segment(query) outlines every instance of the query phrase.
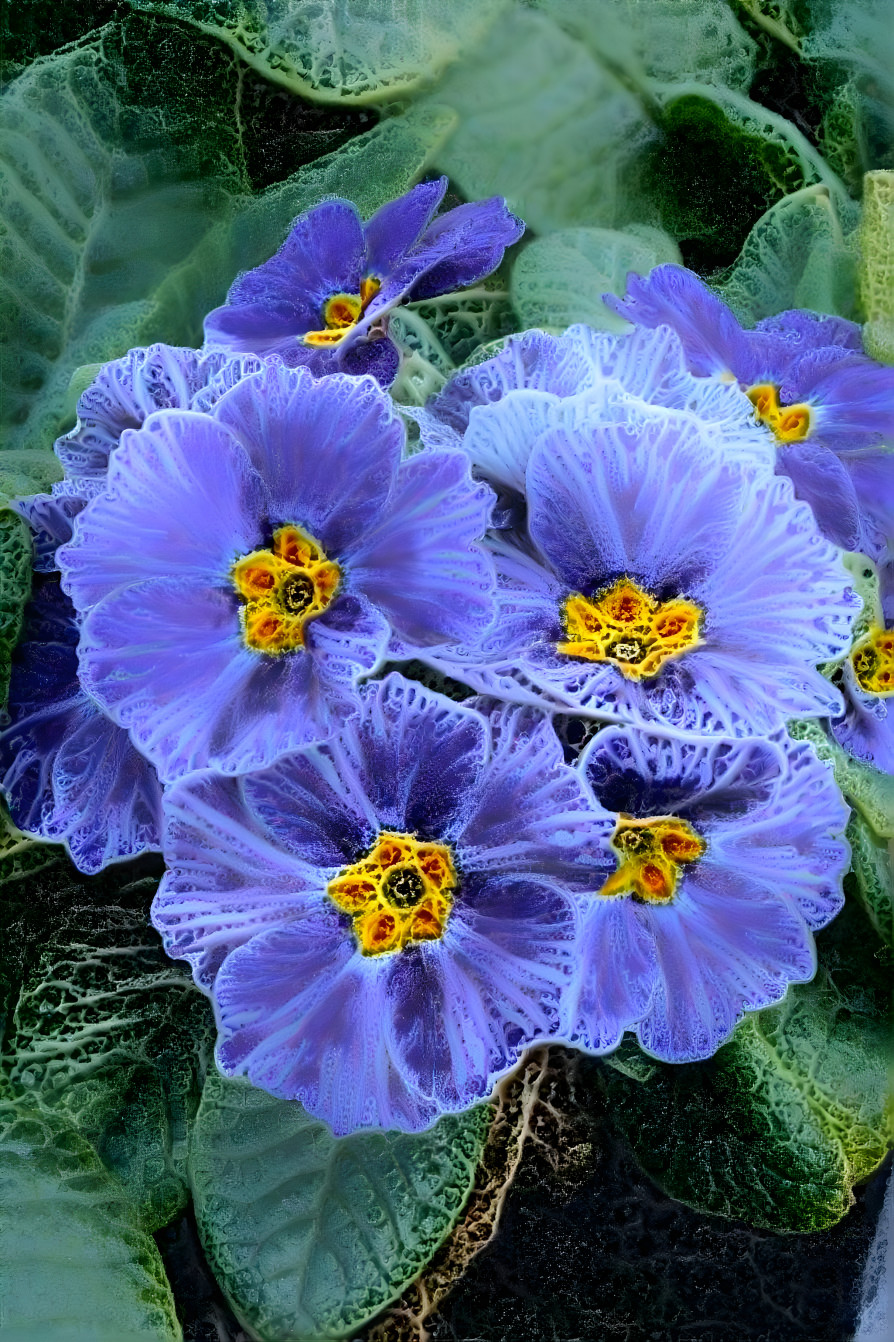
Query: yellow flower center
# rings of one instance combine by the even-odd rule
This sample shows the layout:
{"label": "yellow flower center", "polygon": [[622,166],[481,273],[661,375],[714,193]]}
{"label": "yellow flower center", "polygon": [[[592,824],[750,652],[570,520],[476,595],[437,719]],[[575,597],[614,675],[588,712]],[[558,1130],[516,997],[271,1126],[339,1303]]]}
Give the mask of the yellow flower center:
{"label": "yellow flower center", "polygon": [[339,344],[359,321],[366,309],[381,287],[380,281],[372,276],[362,280],[359,294],[355,295],[338,292],[329,297],[323,307],[324,329],[306,332],[303,337],[304,343],[315,347]]}
{"label": "yellow flower center", "polygon": [[328,560],[318,542],[297,525],[285,525],[275,531],[271,548],[257,550],[238,560],[231,571],[232,582],[243,603],[240,618],[245,643],[251,650],[275,655],[303,648],[306,624],[329,607],[339,585],[341,572],[338,564]]}
{"label": "yellow flower center", "polygon": [[345,868],[327,887],[328,895],[339,908],[352,916],[354,932],[363,955],[371,956],[401,950],[408,944],[440,939],[443,934],[450,911],[457,878],[450,850],[446,845],[421,842],[410,834],[382,831],[367,856]]}
{"label": "yellow flower center", "polygon": [[651,904],[667,904],[674,898],[681,867],[694,862],[704,853],[706,845],[686,821],[670,816],[638,820],[622,814],[612,836],[611,845],[618,857],[617,869],[604,884],[599,893],[606,896],[632,895],[634,899]]}
{"label": "yellow flower center", "polygon": [[778,397],[778,388],[772,384],[755,384],[746,390],[746,394],[754,406],[756,419],[770,427],[779,442],[786,443],[801,441],[809,436],[811,429],[811,410],[808,404],[800,404],[781,406]]}
{"label": "yellow flower center", "polygon": [[653,677],[667,661],[700,644],[701,610],[695,603],[679,599],[662,602],[625,577],[591,599],[575,592],[564,601],[561,612],[567,639],[556,646],[560,653],[590,660],[612,662],[629,680]]}
{"label": "yellow flower center", "polygon": [[894,630],[874,626],[855,646],[850,656],[856,678],[861,687],[870,694],[885,695],[894,693]]}

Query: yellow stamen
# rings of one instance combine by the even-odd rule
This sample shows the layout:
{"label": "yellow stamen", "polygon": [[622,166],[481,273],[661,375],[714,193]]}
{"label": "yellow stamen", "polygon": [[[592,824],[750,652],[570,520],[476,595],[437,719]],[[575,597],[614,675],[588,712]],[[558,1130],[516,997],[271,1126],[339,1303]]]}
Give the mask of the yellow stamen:
{"label": "yellow stamen", "polygon": [[362,953],[369,956],[400,950],[409,944],[439,939],[443,934],[452,905],[452,895],[457,879],[450,850],[446,845],[422,842],[409,834],[383,831],[365,858],[348,866],[328,884],[327,891],[333,902],[353,918],[353,929]]}
{"label": "yellow stamen", "polygon": [[368,276],[361,281],[360,293],[356,295],[339,292],[332,295],[327,299],[323,307],[324,329],[306,332],[302,338],[304,343],[315,347],[339,344],[359,321],[369,304],[381,288],[381,283],[376,277]]}
{"label": "yellow stamen", "polygon": [[810,434],[812,423],[812,414],[810,406],[804,403],[785,406],[780,405],[778,397],[778,388],[772,384],[755,384],[746,390],[746,394],[754,406],[756,418],[770,427],[779,442],[787,443],[805,440]]}
{"label": "yellow stamen", "polygon": [[233,585],[244,603],[239,613],[245,642],[251,650],[276,655],[304,648],[306,624],[328,607],[338,589],[341,575],[339,565],[327,559],[320,545],[298,526],[286,525],[275,531],[271,548],[255,551],[237,561],[231,572]]}
{"label": "yellow stamen", "polygon": [[695,862],[704,852],[706,845],[687,822],[673,816],[657,817],[640,820],[622,814],[612,837],[611,844],[619,858],[616,870],[606,881],[598,893],[605,896],[629,895],[643,903],[664,904],[671,902],[675,895],[681,866]]}
{"label": "yellow stamen", "polygon": [[855,646],[850,655],[856,679],[865,692],[876,695],[888,695],[894,693],[894,630],[873,626],[866,635]]}
{"label": "yellow stamen", "polygon": [[628,578],[622,578],[592,599],[575,592],[564,601],[561,612],[567,639],[556,646],[559,653],[591,660],[612,662],[629,680],[653,677],[669,659],[678,656],[699,644],[702,612],[696,604],[682,599],[660,602]]}

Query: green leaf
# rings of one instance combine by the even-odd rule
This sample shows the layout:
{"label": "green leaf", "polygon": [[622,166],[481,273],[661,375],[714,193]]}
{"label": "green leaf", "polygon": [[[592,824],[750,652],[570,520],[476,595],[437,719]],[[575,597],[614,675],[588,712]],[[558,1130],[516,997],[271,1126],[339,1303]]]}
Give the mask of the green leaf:
{"label": "green leaf", "polygon": [[8,508],[0,508],[0,710],[5,708],[8,692],[11,655],[18,641],[21,632],[23,611],[31,592],[32,545],[28,526],[18,515]]}
{"label": "green leaf", "polygon": [[862,228],[860,237],[861,249],[860,292],[866,320],[863,335],[865,350],[874,358],[886,363],[894,363],[894,171],[878,171],[867,174],[864,183],[864,204]]}
{"label": "green leaf", "polygon": [[66,1123],[0,1102],[0,1316],[4,1342],[164,1342],[180,1342],[182,1334],[158,1251],[151,1237],[142,1230],[120,1185],[104,1168],[89,1144]]}
{"label": "green leaf", "polygon": [[894,948],[894,841],[879,839],[860,814],[853,811],[846,834],[852,849],[852,870],[846,881],[846,888],[849,894],[853,892],[862,902],[866,912],[878,935],[888,947]]}
{"label": "green leaf", "polygon": [[[213,1044],[214,1030],[209,1001],[195,988],[186,967],[167,958],[147,915],[155,880],[127,880],[128,867],[118,867],[91,881],[64,870],[11,894],[3,919],[26,945],[4,1057],[10,1090],[30,1107],[67,1118],[92,1143],[107,1166],[120,1177],[147,1231],[167,1224],[187,1204],[186,1167],[188,1138]],[[44,904],[29,924],[14,907],[32,898],[40,889]],[[29,932],[41,939],[28,948]]]}
{"label": "green leaf", "polygon": [[239,1317],[266,1342],[342,1338],[351,1335],[399,1293],[421,1271],[456,1222],[471,1189],[491,1112],[487,1105],[442,1120],[432,1129],[422,1134],[368,1133],[336,1139],[324,1123],[312,1119],[299,1104],[278,1100],[243,1081],[208,1076],[191,1149],[191,1177],[200,1232],[209,1262]]}
{"label": "green leaf", "polygon": [[849,802],[856,808],[880,838],[894,838],[894,777],[852,756],[832,738],[827,735],[815,719],[787,723],[788,732],[794,739],[810,741],[820,758],[831,762],[836,781]]}
{"label": "green leaf", "polygon": [[485,346],[517,330],[517,321],[507,290],[501,286],[498,276],[487,283],[465,291],[441,295],[399,308],[390,319],[389,332],[402,348],[403,356],[397,379],[390,390],[397,403],[419,406],[442,387],[447,378],[461,365]]}
{"label": "green leaf", "polygon": [[535,0],[534,7],[547,14],[609,65],[622,68],[627,77],[643,87],[647,80],[714,83],[747,92],[754,76],[757,44],[747,35],[724,0],[585,0]]}
{"label": "green leaf", "polygon": [[559,231],[534,240],[518,257],[512,272],[512,299],[522,326],[561,330],[576,322],[583,322],[598,329],[617,332],[628,329],[628,323],[610,311],[601,300],[602,293],[624,294],[628,272],[644,274],[661,263],[681,261],[679,250],[673,240],[659,230],[633,225],[623,232],[604,229],[582,228]]}
{"label": "green leaf", "polygon": [[784,197],[762,216],[753,227],[732,270],[717,290],[743,324],[750,326],[771,315],[790,308],[801,307],[853,319],[856,314],[859,207],[820,183]]}
{"label": "green leaf", "polygon": [[[293,217],[331,193],[345,194],[367,213],[412,185],[452,123],[449,114],[431,113],[391,119],[260,195],[251,196],[244,161],[230,162],[227,135],[216,145],[217,120],[201,134],[182,103],[196,93],[185,77],[181,102],[141,108],[137,90],[128,85],[122,34],[114,25],[84,45],[36,64],[9,86],[0,109],[5,144],[0,161],[2,197],[8,224],[3,284],[4,321],[19,337],[7,350],[3,371],[6,446],[31,451],[55,465],[50,445],[66,424],[71,376],[82,365],[101,362],[153,340],[187,344],[200,343],[202,316],[223,298],[238,271],[260,263],[279,246]],[[13,461],[18,470],[25,460],[18,452]]]}
{"label": "green leaf", "polygon": [[620,79],[545,15],[519,10],[502,17],[471,56],[451,70],[428,98],[429,105],[451,107],[459,118],[459,125],[437,157],[437,166],[449,174],[469,200],[501,194],[534,231],[549,231],[584,223],[612,227],[629,215],[619,182],[620,167],[632,157],[636,145],[652,131],[639,99]]}
{"label": "green leaf", "polygon": [[609,1060],[604,1077],[613,1118],[631,1144],[644,1169],[671,1196],[698,1209],[777,1231],[802,1232],[824,1229],[842,1219],[852,1202],[851,1187],[878,1167],[894,1136],[886,1107],[891,1056],[890,1007],[890,953],[877,942],[858,903],[850,901],[832,925],[818,936],[822,964],[813,983],[791,987],[780,1005],[747,1017],[711,1061],[679,1067],[648,1061],[625,1066],[625,1056],[639,1052],[630,1044]]}
{"label": "green leaf", "polygon": [[398,0],[383,7],[380,0],[318,0],[310,6],[303,0],[129,0],[135,8],[159,12],[189,22],[226,43],[262,75],[303,96],[325,102],[373,103],[402,97],[438,75],[444,67],[480,41],[490,22],[510,0]]}

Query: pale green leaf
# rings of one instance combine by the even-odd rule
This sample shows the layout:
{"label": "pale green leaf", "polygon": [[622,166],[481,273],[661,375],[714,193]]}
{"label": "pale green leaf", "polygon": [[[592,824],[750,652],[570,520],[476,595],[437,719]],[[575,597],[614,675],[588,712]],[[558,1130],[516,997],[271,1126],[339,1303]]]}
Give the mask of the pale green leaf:
{"label": "pale green leaf", "polygon": [[674,241],[660,230],[634,225],[624,232],[605,229],[585,228],[562,230],[534,240],[518,257],[512,272],[512,300],[522,326],[561,330],[573,323],[582,322],[598,329],[617,332],[628,329],[628,323],[609,310],[602,301],[601,295],[606,292],[623,295],[629,272],[645,274],[655,266],[668,262],[681,263],[680,253]]}
{"label": "pale green leaf", "polygon": [[817,184],[781,198],[754,226],[732,270],[717,290],[743,323],[748,326],[785,309],[800,307],[852,319],[856,315],[859,207],[825,185]]}
{"label": "pale green leaf", "polygon": [[[0,163],[2,202],[7,224],[2,292],[5,319],[18,338],[7,349],[4,366],[5,444],[47,456],[69,410],[71,377],[79,367],[118,356],[131,347],[159,340],[174,344],[198,344],[204,313],[222,301],[238,271],[261,263],[280,245],[294,216],[330,193],[346,195],[366,213],[410,187],[451,125],[450,114],[425,113],[389,120],[258,196],[247,194],[237,173],[181,181],[188,155],[164,139],[164,117],[121,105],[116,62],[105,50],[114,35],[105,29],[94,41],[37,63],[10,85],[0,108],[4,140]],[[14,482],[20,488],[26,460],[19,451],[13,459]]]}
{"label": "pale green leaf", "polygon": [[480,41],[494,17],[511,0],[317,0],[311,4],[304,0],[129,0],[133,7],[179,18],[226,43],[261,74],[303,96],[325,102],[371,103],[402,97],[438,75],[449,64]]}
{"label": "pale green leaf", "polygon": [[310,1117],[299,1104],[278,1100],[245,1082],[208,1075],[192,1143],[191,1176],[200,1231],[207,1256],[236,1313],[266,1342],[307,1342],[348,1337],[397,1295],[424,1267],[457,1220],[473,1183],[491,1112],[487,1105],[441,1120],[433,1129],[421,1134],[361,1133],[336,1140],[326,1125]]}
{"label": "pale green leaf", "polygon": [[891,1061],[889,954],[876,940],[859,906],[851,901],[817,940],[822,964],[813,983],[791,986],[781,1004],[747,1017],[713,1058],[700,1064],[670,1065],[647,1060],[631,1043],[609,1058],[605,1076],[613,1118],[630,1141],[643,1167],[671,1196],[700,1209],[778,1231],[810,1232],[836,1224],[853,1203],[852,1185],[868,1176],[882,1161],[893,1137],[888,1099],[888,1074]]}
{"label": "pale green leaf", "polygon": [[861,250],[860,291],[866,320],[863,335],[866,351],[874,358],[887,363],[894,363],[894,171],[876,171],[866,175],[864,183],[863,222],[860,236]]}
{"label": "pale green leaf", "polygon": [[158,1251],[151,1237],[139,1228],[135,1213],[116,1178],[106,1172],[92,1147],[65,1122],[18,1108],[10,1103],[0,1103],[0,1331],[5,1342],[180,1342],[182,1334]]}

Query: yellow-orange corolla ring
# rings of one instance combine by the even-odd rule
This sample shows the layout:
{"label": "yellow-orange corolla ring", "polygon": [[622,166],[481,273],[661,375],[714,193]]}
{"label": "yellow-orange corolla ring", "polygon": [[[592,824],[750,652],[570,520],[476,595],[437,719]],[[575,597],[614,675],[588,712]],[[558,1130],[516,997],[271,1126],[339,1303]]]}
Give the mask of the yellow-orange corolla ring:
{"label": "yellow-orange corolla ring", "polygon": [[369,956],[398,951],[410,944],[436,940],[442,936],[449,917],[457,876],[450,849],[447,845],[422,841],[410,834],[382,830],[367,856],[343,869],[328,885],[327,892],[337,907],[351,916],[355,935],[362,954]]}
{"label": "yellow-orange corolla ring", "polygon": [[304,648],[306,624],[329,607],[339,587],[341,576],[339,565],[326,557],[320,544],[299,526],[291,524],[280,527],[274,534],[271,547],[250,553],[237,561],[231,572],[232,584],[243,602],[240,618],[244,642],[253,651],[275,655]]}
{"label": "yellow-orange corolla ring", "polygon": [[305,344],[315,347],[339,344],[359,321],[369,304],[382,287],[378,278],[369,276],[361,280],[360,293],[355,295],[342,292],[333,293],[326,301],[323,307],[324,328],[306,332],[302,338]]}
{"label": "yellow-orange corolla ring", "polygon": [[618,857],[618,868],[606,881],[598,893],[605,896],[630,895],[642,902],[653,904],[668,904],[675,896],[681,868],[696,861],[705,851],[705,842],[686,821],[672,815],[642,819],[621,815],[611,839],[611,845]]}
{"label": "yellow-orange corolla ring", "polygon": [[601,593],[589,598],[574,592],[563,603],[560,613],[567,638],[556,646],[560,653],[589,660],[612,662],[628,679],[644,679],[655,675],[667,661],[699,645],[701,641],[702,611],[695,603],[681,599],[660,602],[628,577],[623,578]]}
{"label": "yellow-orange corolla ring", "polygon": [[864,637],[857,642],[851,653],[851,660],[856,678],[862,689],[868,693],[876,695],[894,694],[894,630],[873,626]]}
{"label": "yellow-orange corolla ring", "polygon": [[810,406],[805,403],[781,406],[778,397],[778,389],[774,384],[754,384],[745,391],[754,408],[756,418],[770,427],[779,442],[788,443],[805,440],[810,435],[812,424],[812,412]]}

